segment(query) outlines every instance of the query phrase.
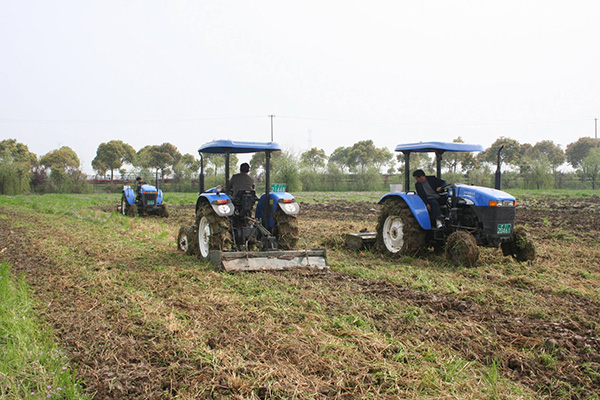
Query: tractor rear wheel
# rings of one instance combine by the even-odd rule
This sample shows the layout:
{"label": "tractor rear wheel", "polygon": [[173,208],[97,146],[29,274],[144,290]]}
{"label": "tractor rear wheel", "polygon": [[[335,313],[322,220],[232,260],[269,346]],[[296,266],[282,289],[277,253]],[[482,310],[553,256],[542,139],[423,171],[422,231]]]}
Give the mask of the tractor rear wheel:
{"label": "tractor rear wheel", "polygon": [[298,221],[296,216],[287,214],[278,207],[274,216],[274,221],[273,234],[276,238],[278,243],[278,248],[285,250],[290,250],[295,249],[298,241]]}
{"label": "tractor rear wheel", "polygon": [[195,237],[194,226],[184,226],[180,228],[177,239],[178,249],[179,250],[189,255],[197,254],[197,238]]}
{"label": "tractor rear wheel", "polygon": [[524,227],[516,227],[513,232],[512,239],[510,242],[504,242],[501,244],[501,248],[505,256],[513,256],[516,260],[521,262],[534,260],[536,255],[535,246],[528,233]]}
{"label": "tractor rear wheel", "polygon": [[445,254],[448,261],[457,266],[473,267],[476,263],[479,255],[479,249],[475,237],[467,231],[456,231],[448,236],[445,247]]}
{"label": "tractor rear wheel", "polygon": [[421,227],[408,206],[403,200],[398,200],[390,199],[385,202],[382,207],[378,218],[377,229],[377,247],[384,252],[392,254],[414,255],[427,248],[426,232]]}
{"label": "tractor rear wheel", "polygon": [[228,217],[219,217],[214,211],[210,205],[204,204],[198,209],[196,219],[198,251],[198,257],[203,260],[208,260],[210,250],[228,251],[232,249],[233,240],[230,228],[230,222]]}

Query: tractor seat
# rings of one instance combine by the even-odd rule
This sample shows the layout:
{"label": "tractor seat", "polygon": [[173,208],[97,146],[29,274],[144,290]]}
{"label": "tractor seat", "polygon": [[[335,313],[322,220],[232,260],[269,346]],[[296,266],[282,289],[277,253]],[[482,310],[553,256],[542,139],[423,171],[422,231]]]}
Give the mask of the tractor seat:
{"label": "tractor seat", "polygon": [[233,197],[232,201],[236,209],[240,211],[240,214],[250,214],[254,206],[254,203],[258,200],[256,194],[254,190],[238,190]]}

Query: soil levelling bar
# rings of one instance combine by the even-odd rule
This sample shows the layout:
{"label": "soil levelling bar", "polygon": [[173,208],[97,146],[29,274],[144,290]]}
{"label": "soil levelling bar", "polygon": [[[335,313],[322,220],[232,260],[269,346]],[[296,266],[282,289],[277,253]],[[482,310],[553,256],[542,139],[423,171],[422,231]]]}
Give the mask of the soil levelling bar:
{"label": "soil levelling bar", "polygon": [[213,265],[216,269],[222,269],[228,272],[251,271],[279,271],[301,269],[321,270],[329,268],[326,258],[326,249],[308,249],[306,250],[280,250],[260,252],[232,252],[210,251],[210,258]]}

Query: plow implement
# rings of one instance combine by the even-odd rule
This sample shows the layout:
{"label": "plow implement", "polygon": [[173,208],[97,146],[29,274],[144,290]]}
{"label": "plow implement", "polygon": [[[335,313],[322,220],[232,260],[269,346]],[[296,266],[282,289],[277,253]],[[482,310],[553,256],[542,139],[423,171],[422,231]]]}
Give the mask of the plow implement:
{"label": "plow implement", "polygon": [[236,252],[210,251],[210,258],[211,262],[215,268],[229,272],[254,271],[273,271],[296,270],[323,270],[329,268],[326,259],[326,249],[309,249],[307,250],[277,250],[257,252],[238,251]]}

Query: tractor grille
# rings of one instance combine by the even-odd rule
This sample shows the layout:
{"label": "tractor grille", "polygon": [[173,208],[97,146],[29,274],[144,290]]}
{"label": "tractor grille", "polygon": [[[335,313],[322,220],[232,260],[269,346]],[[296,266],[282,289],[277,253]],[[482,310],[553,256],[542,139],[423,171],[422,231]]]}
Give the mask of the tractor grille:
{"label": "tractor grille", "polygon": [[144,193],[143,197],[144,201],[145,205],[146,204],[150,203],[150,205],[156,205],[157,193]]}

